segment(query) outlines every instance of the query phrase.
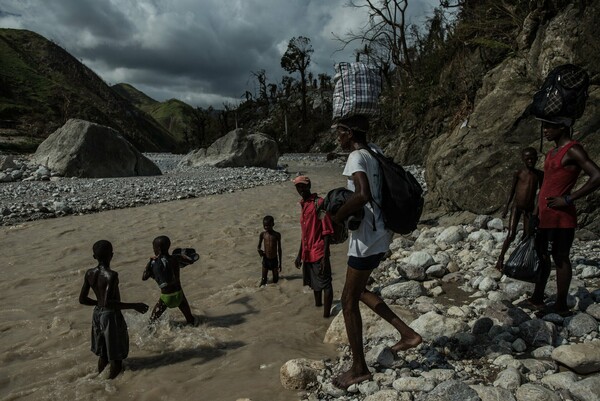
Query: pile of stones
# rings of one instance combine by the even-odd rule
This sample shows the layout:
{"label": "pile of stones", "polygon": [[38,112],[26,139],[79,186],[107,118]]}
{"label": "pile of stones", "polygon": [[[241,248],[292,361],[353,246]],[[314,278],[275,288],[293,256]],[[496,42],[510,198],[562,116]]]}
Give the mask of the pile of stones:
{"label": "pile of stones", "polygon": [[[340,313],[334,318],[324,341],[339,344],[340,356],[335,360],[312,361],[300,359],[290,361],[281,367],[281,380],[285,388],[302,390],[300,398],[306,400],[382,401],[387,400],[432,401],[496,400],[513,401],[591,401],[600,400],[600,240],[575,240],[572,251],[573,277],[568,301],[573,313],[567,317],[530,309],[525,301],[533,289],[533,284],[510,279],[494,268],[505,236],[501,220],[479,215],[472,224],[443,227],[422,227],[410,235],[396,238],[391,246],[391,255],[374,272],[370,288],[377,293],[402,317],[411,316],[410,326],[424,338],[423,344],[394,356],[389,347],[399,340],[398,333],[367,309],[362,310],[367,363],[372,370],[373,380],[350,386],[346,391],[334,387],[331,379],[349,368],[351,359],[344,332],[343,318]],[[556,292],[554,270],[546,287],[546,296],[552,302]]]}

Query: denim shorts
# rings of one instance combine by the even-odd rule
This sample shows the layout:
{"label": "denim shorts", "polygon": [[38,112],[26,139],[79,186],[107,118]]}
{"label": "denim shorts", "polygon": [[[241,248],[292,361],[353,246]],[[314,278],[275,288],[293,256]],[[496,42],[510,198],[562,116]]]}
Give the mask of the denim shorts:
{"label": "denim shorts", "polygon": [[349,256],[348,261],[348,266],[357,270],[372,270],[378,267],[385,253],[377,254],[365,257],[359,257]]}

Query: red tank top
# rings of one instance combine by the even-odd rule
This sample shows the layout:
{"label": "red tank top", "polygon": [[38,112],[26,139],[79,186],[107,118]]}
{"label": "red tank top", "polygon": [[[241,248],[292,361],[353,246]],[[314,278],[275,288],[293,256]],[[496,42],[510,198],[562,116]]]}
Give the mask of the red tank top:
{"label": "red tank top", "polygon": [[562,164],[562,160],[568,150],[574,145],[579,143],[576,141],[572,141],[559,148],[554,155],[554,149],[547,153],[544,164],[544,179],[538,196],[539,216],[540,221],[539,228],[576,228],[577,222],[576,209],[574,205],[567,206],[563,208],[548,208],[546,197],[560,197],[569,194],[574,186],[580,173],[580,169],[566,169]]}

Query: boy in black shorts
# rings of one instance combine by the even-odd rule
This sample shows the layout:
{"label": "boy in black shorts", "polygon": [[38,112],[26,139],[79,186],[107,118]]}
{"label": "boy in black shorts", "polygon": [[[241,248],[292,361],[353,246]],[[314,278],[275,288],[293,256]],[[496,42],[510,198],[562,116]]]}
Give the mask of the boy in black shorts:
{"label": "boy in black shorts", "polygon": [[[279,278],[279,273],[282,269],[282,258],[281,235],[280,233],[273,230],[274,224],[274,218],[268,215],[263,218],[263,226],[265,231],[261,232],[259,236],[259,240],[257,249],[259,254],[262,258],[262,276],[260,284],[261,287],[267,284],[268,271],[272,271],[273,277],[273,283],[277,283]],[[261,248],[264,240],[264,250]]]}
{"label": "boy in black shorts", "polygon": [[[148,305],[141,303],[122,303],[120,298],[118,273],[110,269],[110,262],[113,256],[112,244],[105,240],[99,240],[93,246],[93,257],[98,261],[98,265],[94,268],[87,270],[79,298],[80,304],[94,306],[92,322],[91,350],[99,357],[98,364],[98,373],[102,372],[110,362],[110,369],[109,379],[113,379],[122,371],[122,361],[128,356],[129,344],[127,325],[121,312],[122,309],[133,309],[140,313],[145,313],[148,309]],[[91,288],[97,299],[90,299],[89,294]]]}

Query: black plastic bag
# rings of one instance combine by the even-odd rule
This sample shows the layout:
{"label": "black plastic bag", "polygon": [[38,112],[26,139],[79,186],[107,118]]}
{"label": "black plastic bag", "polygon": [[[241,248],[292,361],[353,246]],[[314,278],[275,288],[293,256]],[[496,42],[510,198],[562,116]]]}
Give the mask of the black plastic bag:
{"label": "black plastic bag", "polygon": [[533,283],[537,282],[541,268],[539,257],[535,245],[535,236],[531,235],[518,242],[519,243],[504,264],[503,269],[503,273],[510,278]]}

